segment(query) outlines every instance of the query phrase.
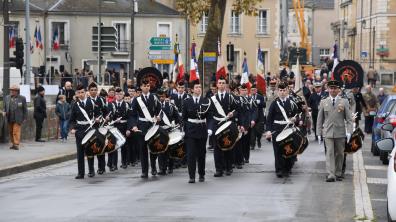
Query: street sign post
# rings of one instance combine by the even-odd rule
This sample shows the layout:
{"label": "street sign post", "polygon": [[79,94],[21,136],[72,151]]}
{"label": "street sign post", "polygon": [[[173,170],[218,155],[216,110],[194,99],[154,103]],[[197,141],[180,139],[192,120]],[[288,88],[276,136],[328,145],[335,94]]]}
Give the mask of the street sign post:
{"label": "street sign post", "polygon": [[158,45],[153,45],[149,47],[149,50],[170,50],[172,49],[170,45],[169,46],[163,45],[164,46]]}
{"label": "street sign post", "polygon": [[155,46],[162,45],[167,45],[167,46],[169,45],[170,47],[171,43],[170,38],[166,37],[152,37],[150,40],[151,45],[154,45],[152,46],[157,45]]}

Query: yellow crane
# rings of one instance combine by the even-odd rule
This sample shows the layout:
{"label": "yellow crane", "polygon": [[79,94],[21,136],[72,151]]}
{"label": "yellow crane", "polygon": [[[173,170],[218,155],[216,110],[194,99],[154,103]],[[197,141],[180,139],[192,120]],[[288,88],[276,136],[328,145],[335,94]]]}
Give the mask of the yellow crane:
{"label": "yellow crane", "polygon": [[305,48],[307,51],[307,58],[310,58],[311,52],[311,46],[308,39],[308,31],[305,23],[304,10],[304,0],[292,0],[296,18],[299,30],[300,36],[300,46],[301,48]]}

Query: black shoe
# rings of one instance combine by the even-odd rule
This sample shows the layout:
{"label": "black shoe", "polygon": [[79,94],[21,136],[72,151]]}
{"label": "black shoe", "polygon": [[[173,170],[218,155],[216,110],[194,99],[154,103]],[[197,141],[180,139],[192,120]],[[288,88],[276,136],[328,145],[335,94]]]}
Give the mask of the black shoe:
{"label": "black shoe", "polygon": [[283,174],[280,172],[276,172],[276,176],[279,178],[283,178]]}
{"label": "black shoe", "polygon": [[233,170],[227,170],[225,174],[226,176],[230,176],[233,172]]}
{"label": "black shoe", "polygon": [[258,148],[261,148],[261,141],[257,141],[257,144]]}
{"label": "black shoe", "polygon": [[189,183],[195,183],[195,179],[194,178],[190,178],[188,182]]}
{"label": "black shoe", "polygon": [[182,164],[181,168],[182,167],[183,168],[187,168],[187,164]]}
{"label": "black shoe", "polygon": [[88,172],[88,177],[92,177],[91,178],[95,176],[95,173],[94,172],[90,172],[89,174]]}
{"label": "black shoe", "polygon": [[237,164],[239,165],[236,165],[237,170],[238,169],[242,169],[243,168],[241,164]]}
{"label": "black shoe", "polygon": [[327,177],[329,178],[326,178],[326,182],[335,182],[336,181],[335,178],[330,177],[331,178]]}
{"label": "black shoe", "polygon": [[245,160],[245,163],[249,163],[249,160]]}
{"label": "black shoe", "polygon": [[106,171],[104,170],[97,170],[97,172],[100,176],[101,175]]}
{"label": "black shoe", "polygon": [[205,177],[203,176],[199,176],[199,182],[204,182],[205,181]]}
{"label": "black shoe", "polygon": [[215,172],[214,177],[222,177],[223,176],[223,172],[221,171],[216,171],[216,174]]}
{"label": "black shoe", "polygon": [[157,174],[160,175],[166,175],[166,170],[162,170]]}
{"label": "black shoe", "polygon": [[13,145],[9,148],[15,150],[19,150],[18,146]]}
{"label": "black shoe", "polygon": [[284,177],[289,177],[290,173],[289,175],[289,172],[283,172],[282,175]]}
{"label": "black shoe", "polygon": [[124,164],[124,165],[119,166],[124,169],[127,169],[127,165]]}
{"label": "black shoe", "polygon": [[173,169],[168,169],[167,173],[169,174],[173,174]]}
{"label": "black shoe", "polygon": [[148,174],[146,173],[142,173],[140,177],[143,178],[148,178]]}
{"label": "black shoe", "polygon": [[45,140],[39,139],[34,140],[37,142],[47,142]]}
{"label": "black shoe", "polygon": [[74,178],[77,179],[84,179],[84,175],[78,175]]}
{"label": "black shoe", "polygon": [[116,166],[115,165],[114,170],[118,170],[118,167]]}
{"label": "black shoe", "polygon": [[155,169],[151,171],[151,173],[153,176],[157,175],[157,170]]}
{"label": "black shoe", "polygon": [[336,181],[342,181],[344,179],[340,176],[336,176]]}
{"label": "black shoe", "polygon": [[250,146],[250,150],[254,150],[255,148],[253,145],[251,148]]}

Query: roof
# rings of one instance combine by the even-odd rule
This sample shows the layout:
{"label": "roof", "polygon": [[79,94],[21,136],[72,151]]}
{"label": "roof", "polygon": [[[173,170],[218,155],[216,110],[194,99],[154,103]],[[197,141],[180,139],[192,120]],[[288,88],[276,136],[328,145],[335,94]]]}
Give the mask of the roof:
{"label": "roof", "polygon": [[[87,15],[92,14],[97,14],[99,10],[98,0],[30,0],[30,10],[33,12],[42,12],[46,11],[50,14],[83,14]],[[138,11],[137,15],[168,15],[177,16],[181,14],[179,12],[162,4],[155,1],[147,0],[138,0]],[[132,8],[132,0],[103,0],[100,10],[102,14],[111,14],[130,15]],[[13,0],[9,7],[11,11],[18,11],[20,12],[25,11],[24,0]],[[0,11],[2,11],[2,3],[0,6]]]}
{"label": "roof", "polygon": [[[316,9],[334,9],[334,0],[305,0],[305,7],[311,8],[314,7]],[[288,0],[289,8],[292,9],[293,7],[293,5],[292,0]]]}

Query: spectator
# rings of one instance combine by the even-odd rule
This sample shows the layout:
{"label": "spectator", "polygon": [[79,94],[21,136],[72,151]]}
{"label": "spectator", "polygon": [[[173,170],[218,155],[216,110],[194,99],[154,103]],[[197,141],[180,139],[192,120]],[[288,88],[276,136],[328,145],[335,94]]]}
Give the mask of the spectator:
{"label": "spectator", "polygon": [[308,100],[311,95],[311,93],[310,86],[312,85],[310,80],[306,80],[304,86],[302,87],[302,91],[305,98],[305,101],[309,101]]}
{"label": "spectator", "polygon": [[68,132],[69,121],[71,113],[71,105],[66,102],[66,96],[64,95],[59,95],[58,102],[57,102],[55,111],[57,116],[59,117],[60,128],[61,134],[61,138],[62,142],[67,142]]}
{"label": "spectator", "polygon": [[41,139],[41,135],[43,126],[44,119],[47,118],[46,109],[46,102],[44,98],[45,93],[45,89],[41,86],[39,86],[37,90],[37,95],[35,99],[34,100],[34,116],[33,114],[36,124],[36,134],[35,141],[38,142],[45,142],[45,141]]}
{"label": "spectator", "polygon": [[105,98],[108,96],[107,91],[106,90],[102,88],[100,91],[99,96]]}
{"label": "spectator", "polygon": [[133,83],[132,79],[127,79],[127,80],[124,85],[123,89],[125,93],[128,92],[128,89],[133,87]]}
{"label": "spectator", "polygon": [[379,104],[381,105],[387,96],[387,95],[384,90],[384,88],[379,88],[379,92],[378,96]]}
{"label": "spectator", "polygon": [[70,82],[73,83],[73,79],[71,75],[66,71],[65,71],[61,73],[61,86],[64,86],[66,82]]}
{"label": "spectator", "polygon": [[361,115],[364,107],[366,110],[366,105],[362,95],[359,87],[354,87],[352,90],[353,96],[354,94],[355,106],[355,112],[357,112],[357,117],[355,119],[356,127],[360,126],[359,125],[359,121],[361,120]]}
{"label": "spectator", "polygon": [[113,88],[111,88],[108,90],[107,103],[113,103],[111,102],[115,101],[115,88],[111,87]]}
{"label": "spectator", "polygon": [[19,95],[19,85],[12,85],[10,88],[10,95],[7,95],[4,99],[4,110],[3,115],[5,115],[7,119],[9,127],[10,138],[12,145],[9,149],[19,150],[21,130],[21,125],[27,120],[28,114],[26,99],[24,96]]}
{"label": "spectator", "polygon": [[56,103],[58,100],[59,95],[65,95],[66,97],[66,102],[70,104],[73,100],[74,94],[75,96],[75,92],[72,88],[72,86],[71,82],[67,82],[69,81],[65,82],[65,83],[64,87],[60,89],[58,95],[56,99]]}
{"label": "spectator", "polygon": [[367,79],[368,85],[370,85],[375,88],[377,79],[378,79],[378,75],[377,71],[372,67],[374,66],[370,66],[369,70],[367,72]]}
{"label": "spectator", "polygon": [[[87,88],[88,86],[88,80],[87,73],[83,71],[80,76],[79,82],[85,87],[83,88]],[[66,96],[66,100],[67,102],[67,98]]]}
{"label": "spectator", "polygon": [[269,72],[267,72],[266,79],[267,86],[269,86],[271,78],[271,73]]}
{"label": "spectator", "polygon": [[365,102],[366,106],[366,109],[364,110],[365,120],[365,132],[369,134],[373,133],[372,132],[372,127],[374,119],[374,118],[379,107],[379,103],[377,98],[375,94],[372,92],[372,88],[371,85],[367,85],[366,88],[366,93],[363,94],[363,98]]}
{"label": "spectator", "polygon": [[281,72],[280,73],[280,79],[283,80],[288,78],[288,73],[286,69],[287,68],[283,68]]}

